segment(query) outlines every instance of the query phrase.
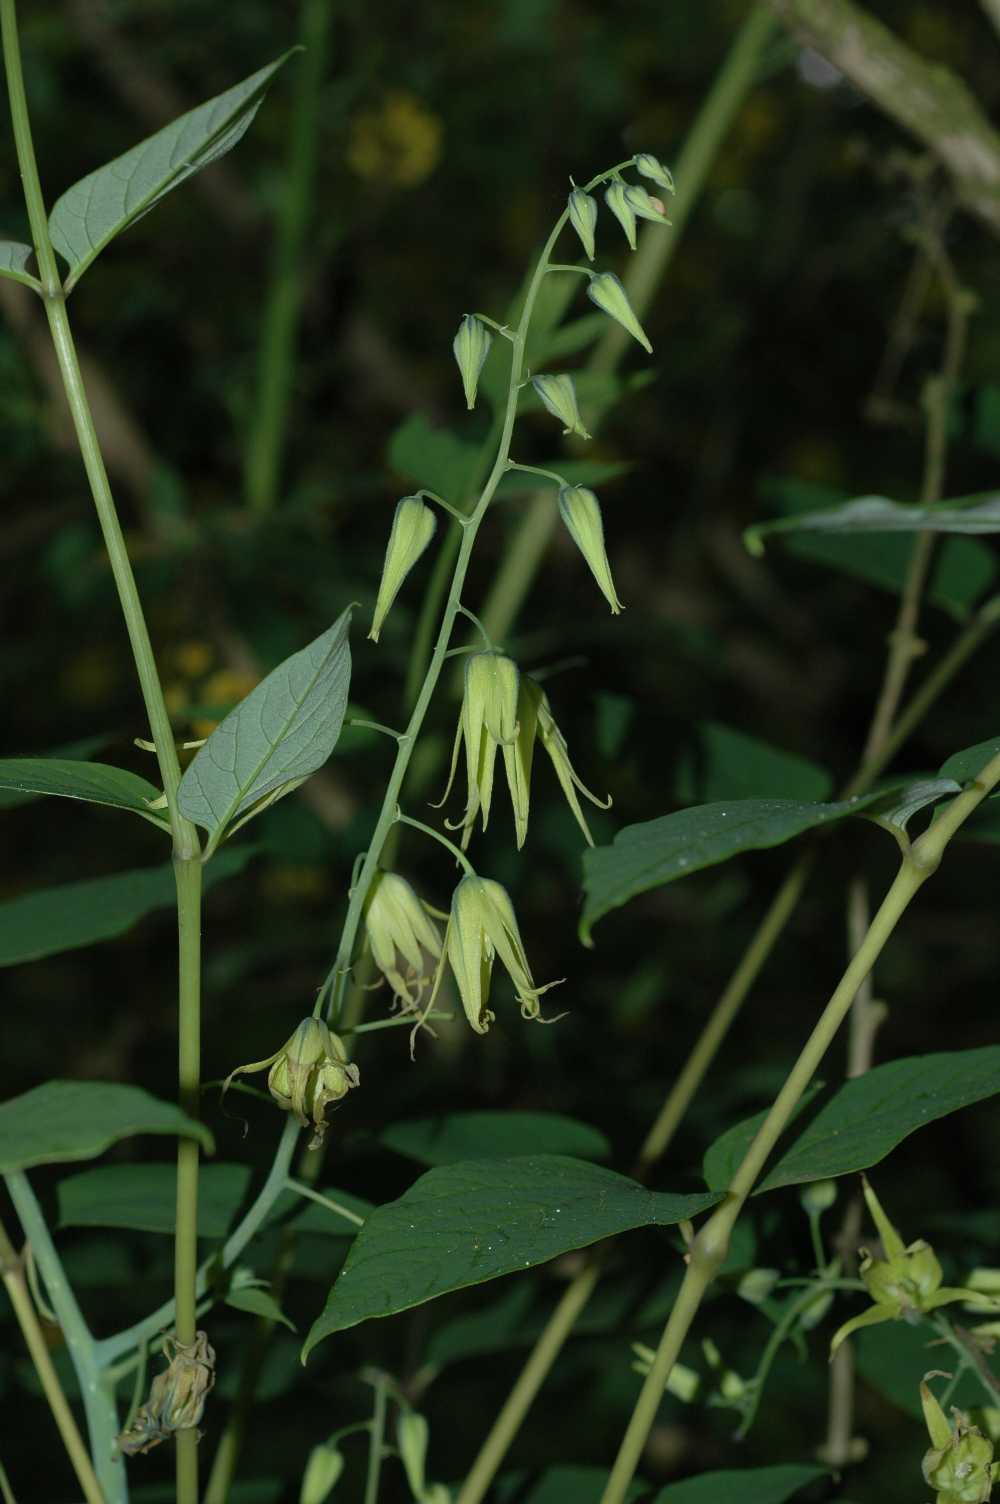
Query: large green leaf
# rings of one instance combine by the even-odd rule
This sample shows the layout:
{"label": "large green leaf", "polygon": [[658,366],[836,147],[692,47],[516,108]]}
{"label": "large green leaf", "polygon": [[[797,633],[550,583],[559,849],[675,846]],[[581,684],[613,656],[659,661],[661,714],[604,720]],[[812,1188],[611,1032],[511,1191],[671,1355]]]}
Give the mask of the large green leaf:
{"label": "large green leaf", "polygon": [[727,860],[741,852],[777,846],[809,830],[861,813],[886,799],[885,793],[874,793],[846,801],[827,803],[775,798],[722,801],[693,807],[618,831],[611,846],[588,848],[583,856],[585,899],[580,935],[588,944],[593,924],[605,914],[643,892]]}
{"label": "large green leaf", "polygon": [[563,1253],[643,1225],[671,1225],[695,1215],[718,1200],[714,1195],[652,1193],[633,1180],[585,1162],[559,1156],[542,1155],[458,1163],[429,1170],[399,1200],[374,1209],[355,1239],[345,1265],[305,1343],[302,1360],[325,1337],[375,1316],[388,1316],[452,1291],[543,1263]]}
{"label": "large green leaf", "polygon": [[[31,761],[46,762],[51,759],[57,759],[78,761],[88,759],[91,754],[107,744],[109,738],[105,736],[95,736],[60,745],[34,757]],[[21,806],[43,796],[39,793],[0,787],[0,810]]]}
{"label": "large green leaf", "polygon": [[178,1135],[197,1138],[206,1152],[213,1152],[213,1137],[206,1127],[187,1116],[174,1104],[161,1101],[135,1086],[87,1081],[52,1081],[0,1104],[0,1173],[6,1174],[44,1164],[94,1158],[119,1140],[139,1134]]}
{"label": "large green leaf", "polygon": [[810,1464],[782,1464],[766,1467],[708,1472],[661,1489],[652,1504],[782,1504],[803,1488],[828,1474],[828,1469]]}
{"label": "large green leaf", "polygon": [[[858,1373],[878,1392],[916,1419],[923,1419],[919,1385],[925,1373],[936,1367],[941,1355],[940,1334],[928,1325],[912,1325],[902,1320],[858,1331],[851,1339]],[[949,1402],[966,1411],[982,1405],[984,1396],[979,1378],[970,1368],[961,1375]],[[856,1309],[860,1311],[867,1302],[862,1297]],[[1000,1379],[995,1360],[990,1366]],[[844,1310],[844,1320],[851,1311]]]}
{"label": "large green leaf", "polygon": [[969,534],[986,534],[1000,531],[1000,493],[984,493],[930,506],[901,504],[880,496],[866,496],[814,511],[800,512],[793,516],[753,525],[744,532],[744,541],[749,551],[757,556],[764,552],[764,539],[772,535],[806,531],[830,533],[910,533],[924,531]]}
{"label": "large green leaf", "polygon": [[951,778],[962,784],[972,781],[1000,751],[1000,738],[993,738],[954,754],[944,763],[939,771],[939,778]]}
{"label": "large green leaf", "polygon": [[233,821],[263,797],[284,785],[301,782],[325,762],[336,745],[345,715],[351,671],[349,632],[351,609],[347,608],[332,626],[307,646],[276,667],[219,725],[185,771],[179,787],[178,803],[183,815],[210,831],[210,850]]}
{"label": "large green leaf", "polygon": [[0,759],[0,789],[31,795],[35,794],[61,796],[131,810],[162,828],[170,828],[165,813],[150,810],[149,803],[159,798],[159,790],[145,779],[126,770],[105,764],[49,758]]}
{"label": "large green leaf", "polygon": [[832,787],[832,777],[828,771],[806,759],[715,721],[707,721],[698,726],[699,746],[697,754],[687,757],[679,767],[675,792],[678,800],[687,803],[770,796],[810,801],[825,799]]}
{"label": "large green leaf", "polygon": [[[53,887],[0,903],[0,967],[18,964],[123,935],[150,912],[175,904],[176,895],[174,875],[170,863],[159,866]],[[205,889],[244,867],[254,851],[249,849],[227,852],[204,873]]]}
{"label": "large green leaf", "polygon": [[[523,1504],[600,1504],[608,1482],[608,1469],[593,1465],[568,1464],[548,1468],[523,1500]],[[497,1496],[503,1501],[512,1497],[522,1498],[521,1478],[507,1474],[501,1478]],[[625,1496],[627,1504],[647,1490],[648,1485],[639,1479],[632,1479]]]}
{"label": "large green leaf", "polygon": [[27,264],[33,254],[33,248],[22,243],[0,240],[0,275],[19,282],[37,290],[40,285],[38,279],[27,271]]}
{"label": "large green leaf", "polygon": [[[920,1127],[1000,1092],[1000,1045],[977,1049],[904,1058],[875,1068],[820,1099],[803,1115],[804,1127],[794,1123],[775,1149],[776,1160],[754,1193],[865,1170],[881,1161],[896,1145]],[[707,1151],[704,1162],[705,1179],[712,1189],[724,1191],[767,1113],[763,1112],[728,1129]]]}
{"label": "large green leaf", "polygon": [[271,78],[291,54],[287,52],[240,83],[174,121],[121,156],[78,181],[58,199],[48,220],[52,244],[70,265],[67,292],[111,240],[151,209],[166,193],[234,147],[247,130],[262,101]]}
{"label": "large green leaf", "polygon": [[553,1154],[600,1160],[610,1157],[610,1146],[604,1135],[588,1125],[557,1113],[539,1113],[523,1111],[479,1111],[406,1121],[388,1125],[379,1135],[380,1142],[406,1156],[428,1166],[443,1165],[465,1160],[501,1158],[514,1155]]}
{"label": "large green leaf", "polygon": [[[56,1186],[60,1226],[111,1227],[173,1235],[176,1221],[176,1165],[166,1163],[139,1163],[102,1166],[65,1178]],[[200,1237],[217,1239],[225,1237],[246,1194],[251,1175],[250,1167],[236,1163],[205,1164],[199,1174],[198,1199],[198,1231]]]}

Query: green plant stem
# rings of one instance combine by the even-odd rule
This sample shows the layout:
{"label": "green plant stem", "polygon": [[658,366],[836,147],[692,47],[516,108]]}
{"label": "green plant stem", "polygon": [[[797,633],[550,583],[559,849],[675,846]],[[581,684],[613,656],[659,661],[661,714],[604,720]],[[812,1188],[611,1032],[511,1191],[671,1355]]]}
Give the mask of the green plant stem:
{"label": "green plant stem", "polygon": [[918,891],[937,868],[949,840],[1000,779],[1000,754],[996,755],[974,781],[946,807],[932,826],[914,843],[854,956],[820,1017],[733,1178],[724,1202],[700,1229],[691,1246],[682,1285],[622,1441],[601,1504],[622,1504],[639,1462],[673,1365],[704,1298],[727,1254],[732,1230],[774,1147],[850,1009],[859,988]]}
{"label": "green plant stem", "polygon": [[113,1394],[100,1370],[97,1348],[67,1279],[43,1214],[27,1176],[22,1172],[12,1172],[3,1177],[23,1231],[45,1283],[47,1297],[57,1317],[77,1378],[87,1421],[93,1467],[100,1484],[100,1497],[108,1504],[127,1504],[128,1492],[124,1465],[114,1456],[114,1443],[118,1430],[117,1410]]}
{"label": "green plant stem", "polygon": [[4,1504],[18,1504],[8,1477],[6,1470],[0,1461],[0,1498],[2,1498]]}
{"label": "green plant stem", "polygon": [[[4,1227],[0,1223],[0,1273],[31,1358],[66,1451],[86,1500],[88,1504],[108,1504],[96,1475],[88,1452],[64,1393],[50,1355],[26,1282],[22,1260],[18,1256]],[[0,1481],[5,1501],[13,1498],[5,1473],[0,1466]]]}
{"label": "green plant stem", "polygon": [[[775,20],[760,3],[750,13],[734,39],[688,135],[675,167],[676,190],[669,207],[672,228],[668,231],[657,225],[645,226],[623,278],[627,297],[640,322],[650,305],[676,251],[687,222],[700,197],[713,162],[757,76],[765,48],[778,29]],[[523,509],[520,522],[506,550],[480,615],[494,640],[503,640],[517,616],[539,570],[559,519],[554,494],[547,488],[534,494]],[[609,320],[604,334],[584,366],[585,372],[601,374],[613,373],[630,346],[631,336],[619,325]],[[584,413],[586,424],[594,431],[594,420]]]}
{"label": "green plant stem", "polygon": [[[183,860],[175,858],[174,867],[177,899],[179,978],[178,997],[178,1061],[179,1105],[187,1115],[198,1118],[200,1111],[201,1042],[201,927],[202,865],[198,858]],[[175,1303],[174,1330],[178,1342],[188,1346],[195,1341],[197,1322],[197,1269],[199,1145],[195,1138],[177,1138],[177,1174],[174,1271]],[[198,1432],[190,1428],[176,1434],[177,1504],[198,1504]]]}
{"label": "green plant stem", "polygon": [[378,1374],[373,1377],[374,1393],[374,1402],[372,1419],[370,1424],[368,1465],[364,1498],[364,1504],[377,1504],[382,1463],[384,1455],[384,1442],[388,1393],[386,1380],[383,1375]]}
{"label": "green plant stem", "polygon": [[255,400],[248,436],[244,476],[246,502],[253,511],[262,514],[272,509],[277,499],[293,386],[296,349],[305,284],[304,271],[306,237],[313,205],[321,92],[326,69],[333,0],[301,0],[299,40],[304,50],[298,64],[282,196],[277,219],[270,284],[264,309],[258,353]]}

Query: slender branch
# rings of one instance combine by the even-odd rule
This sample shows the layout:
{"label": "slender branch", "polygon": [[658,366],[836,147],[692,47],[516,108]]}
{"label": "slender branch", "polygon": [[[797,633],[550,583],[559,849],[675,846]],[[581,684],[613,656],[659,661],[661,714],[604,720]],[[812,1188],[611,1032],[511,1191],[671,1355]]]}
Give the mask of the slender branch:
{"label": "slender branch", "polygon": [[[22,1260],[18,1257],[5,1228],[0,1223],[0,1272],[28,1350],[66,1451],[88,1504],[108,1504],[58,1377],[27,1286]],[[0,1467],[0,1479],[5,1500],[13,1497],[4,1472]]]}
{"label": "slender branch", "polygon": [[1000,37],[1000,0],[980,0],[981,7]]}
{"label": "slender branch", "polygon": [[91,1455],[106,1504],[127,1504],[128,1493],[124,1465],[114,1456],[114,1440],[118,1431],[117,1410],[113,1393],[101,1374],[97,1348],[67,1279],[43,1214],[27,1177],[23,1172],[11,1172],[5,1176],[5,1181],[26,1238],[30,1242],[33,1256],[44,1280],[47,1296],[58,1319],[77,1378],[88,1424]]}
{"label": "slender branch", "polygon": [[378,1372],[372,1379],[375,1393],[372,1419],[370,1425],[368,1466],[363,1504],[377,1504],[382,1463],[385,1453],[384,1441],[386,1420],[388,1387],[385,1376]]}
{"label": "slender branch", "polygon": [[1000,136],[967,86],[951,70],[923,59],[877,20],[850,0],[767,0],[773,13],[790,27],[800,39],[825,57],[889,116],[937,156],[952,174],[959,202],[982,219],[996,233],[1000,233]]}

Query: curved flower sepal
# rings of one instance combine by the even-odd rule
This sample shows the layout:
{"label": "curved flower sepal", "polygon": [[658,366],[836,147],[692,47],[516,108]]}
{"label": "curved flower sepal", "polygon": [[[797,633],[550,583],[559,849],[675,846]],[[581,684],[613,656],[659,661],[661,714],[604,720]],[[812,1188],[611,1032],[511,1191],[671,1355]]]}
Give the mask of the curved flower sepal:
{"label": "curved flower sepal", "polygon": [[491,808],[496,754],[499,747],[512,745],[518,733],[519,670],[513,660],[497,652],[474,653],[466,660],[462,708],[454,742],[447,786],[437,808],[447,800],[454,782],[460,747],[464,741],[467,779],[466,807],[462,820],[448,825],[452,829],[461,829],[463,850],[469,843],[478,813],[482,813],[482,828],[486,830]]}
{"label": "curved flower sepal", "polygon": [[513,981],[522,1016],[527,1019],[541,1019],[539,998],[559,981],[538,987],[534,984],[511,901],[505,889],[497,882],[470,873],[460,881],[453,896],[446,938],[447,953],[467,1018],[475,1032],[485,1034],[495,1016],[488,1006],[494,957],[498,956]]}
{"label": "curved flower sepal", "polygon": [[425,952],[438,961],[442,954],[442,936],[414,889],[404,878],[393,872],[379,871],[374,878],[366,903],[364,920],[367,937],[376,966],[393,989],[394,998],[408,1011],[418,1011],[423,994],[433,977],[433,967],[429,974],[424,962]]}
{"label": "curved flower sepal", "polygon": [[972,1289],[941,1286],[942,1269],[932,1247],[920,1238],[907,1246],[887,1216],[870,1184],[863,1178],[864,1198],[878,1230],[885,1258],[876,1260],[866,1251],[858,1272],[874,1304],[870,1309],[840,1326],[831,1342],[831,1358],[843,1341],[857,1329],[890,1320],[903,1319],[912,1320],[920,1315],[956,1301],[982,1301],[982,1295]]}
{"label": "curved flower sepal", "polygon": [[125,1455],[143,1454],[179,1431],[197,1429],[202,1417],[206,1398],[215,1383],[215,1354],[204,1331],[198,1330],[192,1344],[183,1344],[168,1335],[163,1338],[163,1354],[169,1366],[152,1380],[148,1402],[137,1411],[131,1426],[116,1437],[116,1446]]}
{"label": "curved flower sepal", "polygon": [[302,1127],[313,1126],[314,1132],[309,1144],[311,1150],[322,1144],[326,1129],[326,1107],[343,1098],[350,1089],[361,1084],[357,1066],[349,1062],[343,1042],[320,1020],[312,1016],[302,1021],[280,1050],[267,1059],[239,1066],[225,1079],[224,1091],[236,1076],[269,1068],[267,1082],[268,1090],[279,1107],[292,1113]]}
{"label": "curved flower sepal", "polygon": [[953,1408],[954,1428],[949,1422],[927,1382],[930,1377],[952,1377],[935,1371],[926,1375],[920,1386],[922,1408],[932,1446],[922,1458],[922,1471],[925,1483],[936,1491],[936,1504],[988,1504],[994,1483],[1000,1479],[1000,1463],[994,1461],[994,1443],[976,1427],[970,1424],[967,1415]]}

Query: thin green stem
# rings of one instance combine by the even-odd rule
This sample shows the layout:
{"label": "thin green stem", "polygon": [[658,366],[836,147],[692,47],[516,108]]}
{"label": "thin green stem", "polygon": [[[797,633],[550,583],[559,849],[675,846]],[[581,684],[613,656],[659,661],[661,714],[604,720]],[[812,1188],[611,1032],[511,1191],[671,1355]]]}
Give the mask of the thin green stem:
{"label": "thin green stem", "polygon": [[374,1393],[373,1417],[370,1424],[368,1466],[364,1498],[364,1504],[377,1504],[382,1464],[385,1452],[384,1444],[388,1391],[386,1379],[382,1374],[377,1374],[373,1377]]}
{"label": "thin green stem", "polygon": [[365,1219],[359,1215],[300,1181],[290,1177],[286,1181],[286,1186],[304,1198],[308,1199],[320,1205],[357,1226],[363,1226]]}
{"label": "thin green stem", "polygon": [[114,1456],[114,1443],[118,1430],[117,1410],[113,1394],[100,1372],[98,1350],[67,1279],[43,1214],[27,1176],[22,1172],[10,1172],[4,1178],[19,1220],[45,1284],[47,1296],[58,1319],[77,1378],[86,1416],[93,1464],[106,1504],[127,1504],[128,1492],[124,1465]]}
{"label": "thin green stem", "polygon": [[299,38],[304,50],[298,62],[282,197],[277,220],[270,284],[264,309],[258,357],[255,402],[248,434],[244,478],[245,493],[248,506],[258,514],[271,510],[276,502],[288,429],[288,418],[293,392],[296,349],[305,286],[306,238],[313,205],[321,92],[326,70],[333,0],[301,0]]}
{"label": "thin green stem", "polygon": [[553,471],[543,468],[511,461],[508,466],[509,470],[530,474],[534,474],[550,480],[557,486],[561,487],[566,484],[564,477]]}
{"label": "thin green stem", "polygon": [[770,1155],[847,1014],[859,988],[918,891],[936,869],[949,840],[1000,780],[1000,754],[996,755],[973,783],[947,805],[933,826],[914,843],[857,950],[733,1177],[725,1200],[700,1229],[689,1250],[689,1260],[681,1288],[621,1444],[601,1504],[623,1504],[657,1412],[667,1380],[704,1297],[726,1257],[732,1230]]}
{"label": "thin green stem", "polygon": [[[201,1037],[201,906],[203,866],[198,858],[174,861],[177,902],[179,973],[178,1002],[178,1060],[179,1106],[189,1117],[200,1116]],[[174,1270],[175,1302],[174,1329],[178,1343],[189,1345],[195,1341],[197,1325],[197,1268],[199,1144],[193,1137],[177,1138],[177,1173]],[[198,1435],[194,1429],[176,1433],[177,1504],[198,1504]]]}
{"label": "thin green stem", "polygon": [[[4,1227],[0,1223],[0,1273],[35,1369],[67,1454],[88,1504],[107,1504],[107,1500],[96,1475],[88,1452],[60,1383],[25,1280],[23,1263],[18,1257]],[[14,1499],[6,1475],[0,1466],[0,1481],[5,1501]]]}
{"label": "thin green stem", "polygon": [[4,1504],[18,1504],[12,1488],[7,1472],[3,1465],[2,1461],[0,1461],[0,1498],[1,1496]]}
{"label": "thin green stem", "polygon": [[452,855],[468,876],[475,876],[475,870],[466,855],[459,847],[440,831],[412,817],[406,815],[401,812],[397,812],[397,823],[409,826],[432,838],[444,847]]}

